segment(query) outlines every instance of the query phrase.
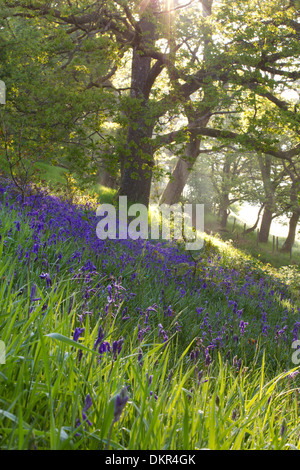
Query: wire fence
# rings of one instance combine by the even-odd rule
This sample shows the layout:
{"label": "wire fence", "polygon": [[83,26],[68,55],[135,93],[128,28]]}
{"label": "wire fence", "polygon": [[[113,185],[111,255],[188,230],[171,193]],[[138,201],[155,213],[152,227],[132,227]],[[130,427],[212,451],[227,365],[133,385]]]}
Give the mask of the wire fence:
{"label": "wire fence", "polygon": [[[274,255],[281,252],[280,251],[279,240],[279,236],[271,235],[272,239],[272,254]],[[247,224],[245,223],[244,222],[243,231],[241,232],[236,231],[236,238],[238,241],[239,237],[243,237],[247,235],[246,231],[247,229]],[[256,229],[251,232],[247,232],[250,233],[256,233],[256,246],[259,247],[259,240],[260,230]],[[237,220],[235,216],[233,219],[232,232],[234,232],[237,228],[237,223],[236,225]],[[291,260],[292,260],[293,256],[293,246],[290,246],[289,251],[288,253]]]}

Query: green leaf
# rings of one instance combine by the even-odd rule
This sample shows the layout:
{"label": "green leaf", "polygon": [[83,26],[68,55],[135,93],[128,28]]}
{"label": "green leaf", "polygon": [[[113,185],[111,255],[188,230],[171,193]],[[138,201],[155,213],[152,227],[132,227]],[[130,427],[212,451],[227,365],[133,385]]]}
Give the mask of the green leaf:
{"label": "green leaf", "polygon": [[99,355],[97,352],[63,335],[56,333],[51,333],[44,336],[49,337],[59,342],[61,342],[68,345],[73,347],[77,349],[84,350],[91,353],[95,355]]}

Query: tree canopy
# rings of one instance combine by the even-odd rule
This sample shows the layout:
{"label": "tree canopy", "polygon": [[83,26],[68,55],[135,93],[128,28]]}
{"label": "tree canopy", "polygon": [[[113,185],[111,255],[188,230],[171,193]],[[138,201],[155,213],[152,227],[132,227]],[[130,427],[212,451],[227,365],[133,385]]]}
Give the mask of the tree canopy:
{"label": "tree canopy", "polygon": [[[119,175],[119,192],[133,201],[149,203],[153,173],[156,169],[154,154],[164,147],[170,149],[177,158],[172,177],[161,196],[169,203],[177,202],[203,146],[213,153],[234,146],[234,152],[253,152],[264,158],[268,156],[291,167],[299,158],[300,149],[299,130],[299,59],[300,43],[299,2],[289,0],[253,1],[237,0],[170,1],[146,0],[141,1],[89,0],[49,2],[1,0],[0,29],[1,78],[7,83],[6,128],[11,147],[20,134],[34,152],[66,158],[69,165],[79,168],[84,175],[94,175],[100,160],[104,158],[108,169]],[[206,141],[211,143],[210,149],[205,146]]]}

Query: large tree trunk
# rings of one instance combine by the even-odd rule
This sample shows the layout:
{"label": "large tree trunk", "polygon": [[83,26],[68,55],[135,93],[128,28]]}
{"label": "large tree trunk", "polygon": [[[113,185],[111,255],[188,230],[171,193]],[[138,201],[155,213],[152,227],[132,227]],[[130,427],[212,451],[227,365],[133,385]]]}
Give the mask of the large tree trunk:
{"label": "large tree trunk", "polygon": [[137,124],[140,127],[137,129],[130,127],[128,132],[127,147],[130,151],[130,155],[125,157],[124,170],[122,176],[119,194],[122,195],[126,195],[131,203],[140,202],[148,207],[149,203],[153,163],[153,152],[150,144],[146,142],[141,143],[142,139],[150,140],[152,135],[152,129],[147,129],[141,118]]}
{"label": "large tree trunk", "polygon": [[259,242],[263,243],[267,243],[268,242],[271,225],[273,216],[273,212],[270,208],[269,206],[266,206],[264,210],[264,211],[260,228],[259,235]]}
{"label": "large tree trunk", "polygon": [[300,213],[298,212],[293,212],[292,216],[289,221],[289,228],[288,235],[280,251],[283,252],[290,252],[294,244],[296,236],[297,225],[299,221],[300,217]]}
{"label": "large tree trunk", "polygon": [[[130,202],[138,202],[148,206],[150,194],[153,163],[153,149],[150,142],[152,135],[154,123],[149,124],[150,117],[148,109],[149,87],[149,73],[151,69],[151,57],[145,55],[137,48],[133,50],[131,77],[131,97],[136,101],[132,101],[131,107],[128,111],[130,121],[128,127],[126,147],[124,154],[121,158],[121,182],[119,194],[127,196]],[[138,22],[143,36],[139,39],[147,46],[153,44],[155,37],[155,26],[151,19],[144,17]],[[151,6],[149,3],[148,10],[148,14]]]}

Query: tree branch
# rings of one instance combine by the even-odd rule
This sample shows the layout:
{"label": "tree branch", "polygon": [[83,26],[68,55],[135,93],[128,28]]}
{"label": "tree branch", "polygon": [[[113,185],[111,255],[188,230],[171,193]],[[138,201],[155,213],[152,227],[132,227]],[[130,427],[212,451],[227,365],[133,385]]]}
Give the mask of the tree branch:
{"label": "tree branch", "polygon": [[295,156],[300,154],[300,143],[295,147],[289,150],[284,151],[270,147],[254,138],[246,134],[240,134],[235,132],[205,127],[198,127],[195,125],[191,125],[186,128],[163,135],[158,138],[157,145],[153,147],[158,148],[173,142],[181,135],[189,133],[192,130],[197,131],[198,135],[210,137],[218,139],[228,139],[233,140],[243,146],[249,146],[253,150],[273,156],[282,160],[290,161]]}

